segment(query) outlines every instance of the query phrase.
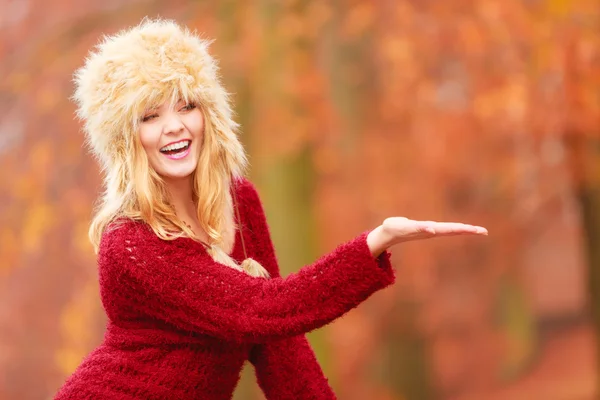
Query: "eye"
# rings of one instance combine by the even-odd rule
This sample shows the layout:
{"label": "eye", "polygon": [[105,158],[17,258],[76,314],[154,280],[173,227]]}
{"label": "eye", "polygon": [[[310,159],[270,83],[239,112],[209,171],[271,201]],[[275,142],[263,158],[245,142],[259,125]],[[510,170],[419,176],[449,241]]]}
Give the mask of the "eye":
{"label": "eye", "polygon": [[180,111],[188,111],[192,110],[196,108],[196,105],[193,103],[189,103],[180,109]]}
{"label": "eye", "polygon": [[148,114],[142,117],[141,120],[143,122],[147,122],[153,119],[158,117],[158,114],[154,113],[152,114]]}

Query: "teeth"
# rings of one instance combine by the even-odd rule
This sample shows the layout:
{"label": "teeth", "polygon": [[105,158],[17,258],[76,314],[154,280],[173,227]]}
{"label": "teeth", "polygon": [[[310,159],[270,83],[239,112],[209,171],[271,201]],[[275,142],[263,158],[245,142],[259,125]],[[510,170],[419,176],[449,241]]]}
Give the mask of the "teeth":
{"label": "teeth", "polygon": [[166,146],[160,149],[160,151],[164,152],[167,151],[172,151],[188,147],[190,143],[190,141],[186,140],[187,141],[183,141],[170,145]]}

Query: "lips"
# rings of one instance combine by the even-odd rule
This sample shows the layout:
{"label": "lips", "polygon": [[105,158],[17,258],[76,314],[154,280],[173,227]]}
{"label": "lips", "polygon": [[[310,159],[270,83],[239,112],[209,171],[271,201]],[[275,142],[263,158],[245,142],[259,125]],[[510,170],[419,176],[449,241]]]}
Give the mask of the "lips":
{"label": "lips", "polygon": [[186,139],[171,143],[165,146],[160,149],[161,153],[166,154],[173,154],[184,151],[189,148],[191,144],[191,140]]}
{"label": "lips", "polygon": [[189,154],[191,145],[191,140],[186,139],[175,142],[171,143],[161,148],[160,151],[161,153],[170,159],[176,160],[181,159],[185,157]]}

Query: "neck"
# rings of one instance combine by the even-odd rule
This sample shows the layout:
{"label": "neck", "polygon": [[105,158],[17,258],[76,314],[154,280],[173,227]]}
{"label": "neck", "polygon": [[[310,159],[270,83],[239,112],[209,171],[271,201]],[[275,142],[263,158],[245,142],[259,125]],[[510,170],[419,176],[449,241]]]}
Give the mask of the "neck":
{"label": "neck", "polygon": [[177,215],[180,219],[189,221],[191,219],[195,220],[197,217],[197,212],[193,197],[193,186],[191,177],[184,179],[164,181],[171,198],[171,201]]}

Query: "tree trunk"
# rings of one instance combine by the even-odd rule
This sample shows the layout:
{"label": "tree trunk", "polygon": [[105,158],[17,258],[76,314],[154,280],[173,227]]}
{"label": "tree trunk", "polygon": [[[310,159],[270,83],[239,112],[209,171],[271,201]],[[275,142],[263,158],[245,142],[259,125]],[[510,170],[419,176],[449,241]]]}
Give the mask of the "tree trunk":
{"label": "tree trunk", "polygon": [[[579,202],[584,244],[584,250],[587,261],[587,278],[589,294],[589,305],[593,323],[596,333],[596,337],[600,337],[600,140],[597,135],[584,136],[583,134],[578,133],[567,137],[566,146],[569,158],[571,172],[573,177],[575,194]],[[597,349],[597,360],[600,365],[600,347]],[[600,372],[598,378],[600,382]]]}

